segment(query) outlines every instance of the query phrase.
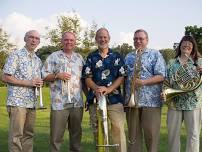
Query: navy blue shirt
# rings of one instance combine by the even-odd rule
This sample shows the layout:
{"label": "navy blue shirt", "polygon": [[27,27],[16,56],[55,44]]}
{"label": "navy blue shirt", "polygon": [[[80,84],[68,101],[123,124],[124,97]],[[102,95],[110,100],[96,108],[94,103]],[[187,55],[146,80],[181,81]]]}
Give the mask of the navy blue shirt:
{"label": "navy blue shirt", "polygon": [[[110,49],[109,50],[107,56],[104,58],[101,56],[99,51],[97,50],[89,54],[89,56],[87,58],[86,63],[83,69],[83,78],[92,78],[93,81],[99,86],[105,86],[107,87],[111,85],[117,78],[121,77],[126,76],[126,70],[123,58],[121,56],[118,52],[115,52]],[[119,86],[118,88],[114,90],[107,96],[108,98],[108,104],[124,103],[123,97],[121,94],[121,90]],[[87,96],[87,103],[88,105],[93,103],[95,96],[95,95],[92,89],[90,89]]]}

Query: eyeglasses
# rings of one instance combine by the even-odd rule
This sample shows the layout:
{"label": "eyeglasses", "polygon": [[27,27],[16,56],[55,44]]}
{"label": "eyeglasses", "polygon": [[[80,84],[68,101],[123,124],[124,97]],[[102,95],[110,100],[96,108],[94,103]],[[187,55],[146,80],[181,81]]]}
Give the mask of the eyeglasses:
{"label": "eyeglasses", "polygon": [[133,40],[135,41],[139,41],[137,40],[142,41],[143,41],[147,38],[139,37],[134,37]]}
{"label": "eyeglasses", "polygon": [[28,37],[28,38],[33,40],[34,39],[38,41],[41,39],[39,37],[29,36]]}

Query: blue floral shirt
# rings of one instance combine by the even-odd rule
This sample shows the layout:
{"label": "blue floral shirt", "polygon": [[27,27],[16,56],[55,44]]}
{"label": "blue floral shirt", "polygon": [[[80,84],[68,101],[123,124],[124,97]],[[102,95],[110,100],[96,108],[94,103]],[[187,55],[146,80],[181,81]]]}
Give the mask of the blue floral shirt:
{"label": "blue floral shirt", "polygon": [[[126,70],[124,65],[124,61],[118,52],[113,52],[110,48],[107,55],[105,58],[102,58],[98,50],[95,51],[88,55],[86,63],[83,69],[83,77],[86,78],[92,78],[92,79],[97,85],[102,86],[110,86],[117,78],[121,77],[126,76]],[[119,86],[118,88],[113,91],[112,93],[108,94],[108,104],[124,103],[123,102],[123,96],[121,95],[121,91]],[[94,100],[95,96],[92,89],[90,89],[87,96],[87,102],[88,104],[92,104]]]}
{"label": "blue floral shirt", "polygon": [[[37,57],[35,53],[29,53],[25,48],[22,49],[14,52],[8,57],[5,65],[3,71],[6,75],[7,74],[14,76],[16,79],[25,80],[32,80],[32,79],[37,77],[41,77],[41,72],[42,64],[41,60]],[[15,106],[28,108],[32,108],[36,107],[37,103],[37,100],[34,87],[27,87],[15,85],[8,83],[8,90],[7,105],[10,106]]]}
{"label": "blue floral shirt", "polygon": [[[69,84],[71,103],[69,102],[68,98],[68,91],[64,89],[66,83],[63,83],[63,81],[58,79],[52,82],[50,82],[50,87],[51,99],[52,105],[51,103],[52,110],[62,110],[68,108],[71,104],[72,102],[74,107],[83,107],[82,87],[82,83],[81,79],[82,75],[82,70],[84,63],[83,57],[80,54],[73,52],[71,58],[68,58],[65,53],[61,50],[53,53],[49,56],[48,57],[45,62],[42,70],[42,74],[43,78],[50,74],[61,72],[71,72],[71,78],[68,83],[70,83]],[[61,91],[64,90],[64,93]]]}
{"label": "blue floral shirt", "polygon": [[[173,109],[180,110],[193,110],[202,107],[202,85],[200,85],[200,87],[194,91],[189,92],[181,94],[180,95],[175,97],[169,102],[167,102],[168,107]],[[176,82],[174,81],[173,81],[172,77],[175,73],[179,67],[180,65],[179,58],[175,58],[177,59],[171,59],[168,64],[167,69],[168,73],[168,77],[167,78],[170,84],[170,87],[176,89],[180,89]],[[193,69],[196,69],[196,66],[194,66],[192,61],[190,60],[188,60],[188,66]],[[202,66],[202,59],[199,59],[198,61],[198,65]]]}
{"label": "blue floral shirt", "polygon": [[[156,50],[146,48],[143,52],[140,59],[141,61],[140,79],[144,80],[152,77],[156,75],[161,75],[165,77],[166,75],[166,69],[165,62],[160,52]],[[137,97],[138,106],[141,107],[160,107],[162,106],[162,102],[160,98],[160,96],[162,89],[162,83],[158,84],[152,85],[147,85],[139,87],[139,93]],[[125,82],[125,103],[127,104],[129,100],[131,92],[131,83],[130,83],[133,78],[134,74],[134,63],[136,60],[136,55],[134,51],[126,55],[125,61],[126,67],[127,65],[128,76]]]}

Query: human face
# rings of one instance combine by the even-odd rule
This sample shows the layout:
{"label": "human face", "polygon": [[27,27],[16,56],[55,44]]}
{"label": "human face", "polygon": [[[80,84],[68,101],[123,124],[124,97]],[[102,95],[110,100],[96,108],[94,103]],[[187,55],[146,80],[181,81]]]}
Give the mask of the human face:
{"label": "human face", "polygon": [[190,56],[191,53],[193,49],[193,44],[189,41],[183,41],[181,44],[180,48],[181,52],[181,55],[186,55]]}
{"label": "human face", "polygon": [[76,39],[73,33],[67,33],[63,35],[62,39],[61,43],[62,41],[63,51],[66,53],[70,53],[74,50],[76,43]]}
{"label": "human face", "polygon": [[30,31],[26,33],[24,40],[26,44],[25,45],[26,49],[29,51],[34,51],[39,44],[40,42],[40,36],[38,32],[33,30],[34,31]]}
{"label": "human face", "polygon": [[135,34],[134,35],[134,39],[133,37],[134,43],[134,45],[136,49],[141,50],[146,48],[148,43],[148,39],[147,35],[143,32],[139,32]]}
{"label": "human face", "polygon": [[109,47],[109,43],[110,39],[109,34],[106,30],[102,29],[104,30],[101,30],[97,33],[96,37],[96,41],[98,45],[98,48],[101,50],[108,49]]}

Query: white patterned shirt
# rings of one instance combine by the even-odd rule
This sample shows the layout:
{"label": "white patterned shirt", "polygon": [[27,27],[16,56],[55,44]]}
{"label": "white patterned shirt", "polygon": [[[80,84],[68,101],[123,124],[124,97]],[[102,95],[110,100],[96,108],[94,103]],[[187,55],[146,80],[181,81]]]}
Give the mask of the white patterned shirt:
{"label": "white patterned shirt", "polygon": [[[42,74],[43,78],[50,74],[62,72],[67,72],[68,68],[71,73],[71,78],[68,82],[70,90],[70,97],[74,107],[83,107],[82,88],[82,83],[81,78],[82,74],[82,70],[84,63],[84,61],[81,55],[77,53],[73,52],[71,58],[68,58],[65,53],[61,50],[53,53],[47,58],[42,69]],[[50,87],[51,99],[52,105],[51,103],[52,110],[62,110],[67,108],[69,104],[71,104],[68,99],[68,94],[67,90],[64,89],[64,85],[62,80],[57,79],[56,81],[50,82]],[[65,92],[62,93],[62,90],[65,90]]]}
{"label": "white patterned shirt", "polygon": [[[41,77],[41,72],[42,64],[41,60],[37,57],[35,53],[32,53],[28,52],[26,48],[24,48],[14,52],[8,57],[5,65],[3,71],[6,74],[8,74],[13,76],[17,79],[24,80],[31,80],[34,78]],[[33,87],[27,87],[23,86],[15,85],[8,83],[8,90],[7,105],[10,106],[15,106],[29,108],[35,108],[37,104],[37,99],[35,93],[35,88]]]}

